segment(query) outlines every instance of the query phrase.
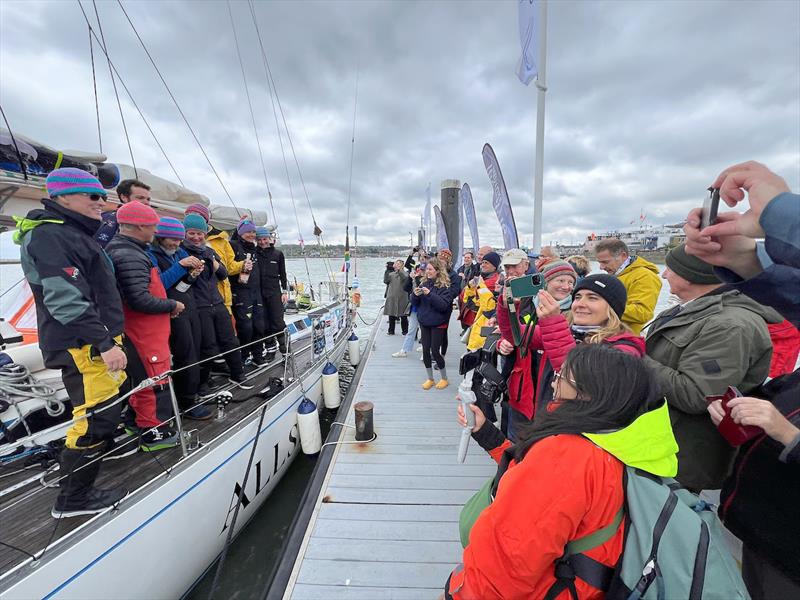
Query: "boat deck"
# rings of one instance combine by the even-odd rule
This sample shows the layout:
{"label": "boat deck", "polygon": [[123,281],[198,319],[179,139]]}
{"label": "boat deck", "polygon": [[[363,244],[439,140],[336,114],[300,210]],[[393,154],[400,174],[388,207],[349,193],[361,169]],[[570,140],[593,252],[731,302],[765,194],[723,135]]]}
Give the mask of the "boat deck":
{"label": "boat deck", "polygon": [[[379,598],[414,599],[436,599],[453,567],[461,561],[462,549],[459,541],[458,516],[465,501],[495,473],[496,464],[472,441],[464,465],[457,462],[457,452],[461,431],[455,420],[455,396],[458,382],[457,359],[465,349],[459,338],[460,325],[453,319],[449,332],[448,371],[450,386],[444,390],[423,390],[424,370],[417,351],[402,359],[390,356],[401,346],[402,336],[387,337],[384,331],[378,333],[352,404],[365,400],[374,403],[374,423],[377,439],[371,443],[350,443],[337,446],[283,598],[298,600],[374,599]],[[348,429],[341,441],[354,442],[353,429]],[[346,423],[353,424],[355,415],[351,406]]]}

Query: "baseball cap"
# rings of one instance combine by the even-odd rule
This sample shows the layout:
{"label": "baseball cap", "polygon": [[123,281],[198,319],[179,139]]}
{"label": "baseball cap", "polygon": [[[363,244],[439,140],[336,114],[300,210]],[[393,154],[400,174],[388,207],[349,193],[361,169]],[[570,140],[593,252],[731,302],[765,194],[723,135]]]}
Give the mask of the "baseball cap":
{"label": "baseball cap", "polygon": [[505,266],[506,265],[516,265],[525,260],[529,260],[529,258],[525,251],[515,248],[507,251],[503,254],[501,264]]}

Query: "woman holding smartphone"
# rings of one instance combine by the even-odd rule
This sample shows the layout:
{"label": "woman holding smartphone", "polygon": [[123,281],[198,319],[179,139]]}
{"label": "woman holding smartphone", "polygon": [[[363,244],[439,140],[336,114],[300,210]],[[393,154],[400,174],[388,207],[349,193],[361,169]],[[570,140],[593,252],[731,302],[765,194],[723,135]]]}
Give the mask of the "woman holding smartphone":
{"label": "woman holding smartphone", "polygon": [[[444,389],[448,384],[445,362],[440,350],[442,345],[443,336],[447,335],[447,328],[452,311],[452,298],[450,294],[450,287],[451,283],[447,269],[438,259],[431,259],[427,264],[425,271],[425,277],[418,287],[413,288],[411,296],[411,303],[416,309],[421,335],[421,342],[423,350],[423,361],[427,374],[427,378],[421,387],[426,390],[431,388]],[[436,361],[441,377],[439,383],[434,382],[433,377],[432,358]]]}

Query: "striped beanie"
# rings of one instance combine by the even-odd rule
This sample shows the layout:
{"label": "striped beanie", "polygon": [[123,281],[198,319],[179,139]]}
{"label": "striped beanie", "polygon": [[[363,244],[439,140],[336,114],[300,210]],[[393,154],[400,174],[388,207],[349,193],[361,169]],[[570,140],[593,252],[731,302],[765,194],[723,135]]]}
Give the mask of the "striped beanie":
{"label": "striped beanie", "polygon": [[269,237],[273,236],[269,229],[265,226],[259,226],[255,228],[256,236],[258,238],[262,238]]}
{"label": "striped beanie", "polygon": [[578,276],[571,264],[564,260],[560,259],[553,259],[542,267],[541,272],[546,282],[563,275],[567,275],[573,278],[574,282],[577,282]]}
{"label": "striped beanie", "polygon": [[240,222],[237,228],[237,232],[240,236],[245,233],[254,232],[256,231],[256,226],[250,221],[245,221]]}
{"label": "striped beanie", "polygon": [[52,171],[48,174],[45,183],[48,196],[52,198],[57,196],[76,193],[98,194],[106,198],[107,193],[98,179],[94,176],[86,171],[76,168],[60,168]]}
{"label": "striped beanie", "polygon": [[208,224],[205,220],[200,214],[194,213],[190,213],[185,216],[183,221],[183,225],[186,230],[193,229],[205,232],[209,231],[208,230]]}
{"label": "striped beanie", "polygon": [[176,239],[183,240],[185,237],[185,229],[181,221],[177,219],[169,217],[161,217],[157,225],[155,233],[155,237],[160,238]]}
{"label": "striped beanie", "polygon": [[209,210],[205,205],[199,203],[195,203],[188,206],[185,210],[184,214],[187,216],[191,214],[195,214],[200,216],[204,219],[206,223],[210,222],[211,214]]}
{"label": "striped beanie", "polygon": [[132,225],[142,225],[146,226],[155,225],[160,221],[158,215],[154,209],[138,201],[132,201],[124,204],[117,209],[116,214],[116,219],[118,223]]}

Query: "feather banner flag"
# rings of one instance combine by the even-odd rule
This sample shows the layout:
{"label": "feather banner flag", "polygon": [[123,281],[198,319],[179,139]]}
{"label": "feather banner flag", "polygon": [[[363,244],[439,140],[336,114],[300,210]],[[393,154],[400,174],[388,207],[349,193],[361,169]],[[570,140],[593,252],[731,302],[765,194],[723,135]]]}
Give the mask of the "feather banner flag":
{"label": "feather banner flag", "polygon": [[436,222],[436,231],[437,235],[436,239],[437,245],[437,251],[444,249],[450,249],[450,245],[449,245],[443,216],[439,207],[436,204],[433,208]]}
{"label": "feather banner flag", "polygon": [[488,143],[483,146],[482,156],[492,188],[493,194],[492,204],[501,227],[505,250],[519,247],[517,231],[506,186],[495,153]]}
{"label": "feather banner flag", "polygon": [[538,26],[538,0],[518,0],[519,33],[521,48],[521,55],[517,68],[517,76],[523,84],[528,85],[538,74],[538,67],[536,63],[536,53],[538,45],[538,38],[537,34]]}
{"label": "feather banner flag", "polygon": [[474,204],[470,188],[468,183],[464,183],[461,190],[460,195],[463,211],[463,219],[468,224],[472,241],[472,248],[476,256],[480,246],[478,230]]}

